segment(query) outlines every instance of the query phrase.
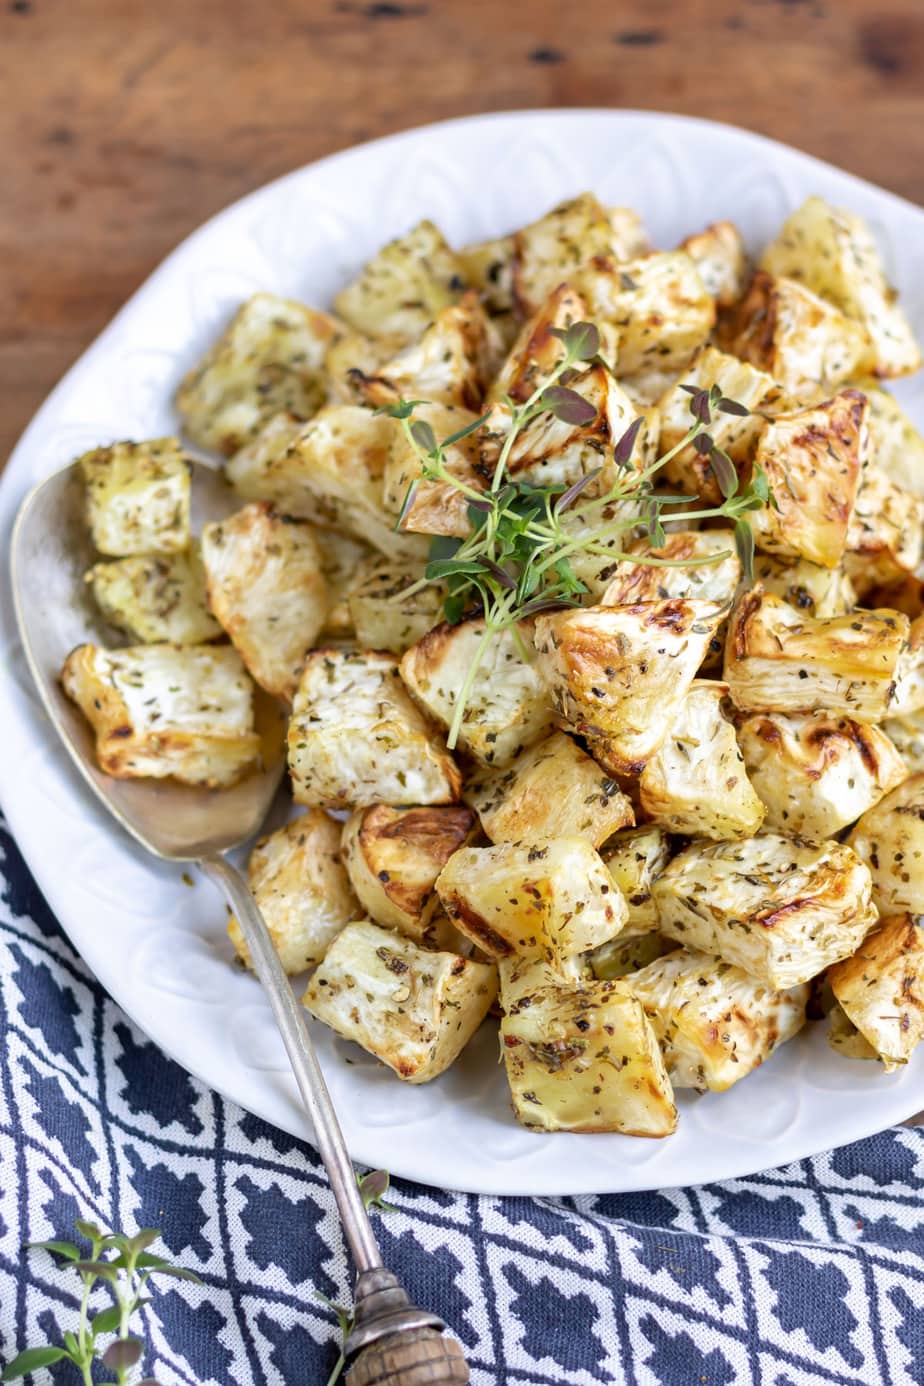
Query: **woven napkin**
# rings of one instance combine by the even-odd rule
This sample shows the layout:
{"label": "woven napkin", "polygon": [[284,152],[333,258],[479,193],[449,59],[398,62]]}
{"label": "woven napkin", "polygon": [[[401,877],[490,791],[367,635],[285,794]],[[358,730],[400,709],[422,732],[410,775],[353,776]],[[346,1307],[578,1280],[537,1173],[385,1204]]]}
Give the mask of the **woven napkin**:
{"label": "woven napkin", "polygon": [[[924,1129],[902,1128],[751,1178],[683,1190],[559,1199],[473,1197],[395,1180],[388,1197],[395,1210],[375,1215],[384,1257],[420,1301],[447,1319],[465,1347],[476,1386],[848,1386],[922,1386],[924,1374]],[[203,1284],[164,1280],[142,1312],[146,1372],[168,1386],[324,1386],[338,1356],[341,1332],[321,1296],[349,1304],[351,1275],[331,1198],[315,1151],[206,1089],[145,1039],[88,973],[46,905],[0,819],[0,1363],[26,1346],[56,1340],[77,1320],[71,1278],[44,1252],[22,1252],[23,1242],[71,1236],[77,1216],[127,1231],[157,1226],[170,1259],[197,1272]],[[34,1374],[34,1386],[77,1381],[67,1363]]]}

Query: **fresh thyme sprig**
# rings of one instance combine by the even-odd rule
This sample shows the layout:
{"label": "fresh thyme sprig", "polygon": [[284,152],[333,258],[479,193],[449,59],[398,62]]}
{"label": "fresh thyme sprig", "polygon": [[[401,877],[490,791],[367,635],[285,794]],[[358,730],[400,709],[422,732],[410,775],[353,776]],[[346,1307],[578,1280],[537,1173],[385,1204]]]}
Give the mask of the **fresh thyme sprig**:
{"label": "fresh thyme sprig", "polygon": [[[665,566],[718,562],[727,552],[692,560],[668,561],[654,554],[630,555],[610,546],[614,540],[645,522],[652,550],[666,543],[662,517],[668,506],[695,503],[697,496],[663,496],[654,491],[654,478],[675,457],[691,444],[709,463],[722,498],[719,504],[685,512],[687,522],[720,517],[733,522],[735,547],[749,580],[753,574],[754,540],[745,513],[774,503],[765,473],[757,465],[743,488],[735,465],[709,431],[715,413],[747,417],[749,409],[724,395],[719,387],[681,386],[690,396],[691,425],[679,442],[649,465],[633,466],[633,455],[645,420],[637,417],[613,447],[614,481],[601,495],[578,502],[583,493],[602,475],[602,468],[591,470],[570,486],[535,486],[509,476],[509,461],[526,425],[545,414],[578,428],[595,421],[598,408],[568,384],[584,369],[606,365],[600,354],[599,332],[592,323],[580,321],[565,329],[550,329],[562,342],[562,358],[525,401],[504,400],[510,421],[486,490],[478,489],[453,473],[446,451],[491,420],[490,412],[440,442],[428,422],[413,415],[423,401],[402,400],[380,411],[398,420],[421,465],[421,476],[410,483],[395,528],[401,528],[421,481],[440,482],[465,497],[471,530],[467,538],[434,537],[423,579],[402,591],[402,600],[429,583],[441,583],[445,591],[443,616],[450,625],[480,611],[486,625],[456,699],[447,741],[450,750],[457,744],[469,696],[492,638],[508,629],[529,657],[517,630],[519,623],[543,611],[580,604],[588,589],[575,573],[571,561],[577,554]],[[632,514],[625,514],[629,500],[635,503]]]}
{"label": "fresh thyme sprig", "polygon": [[[79,1275],[82,1284],[77,1331],[65,1330],[61,1346],[48,1344],[26,1349],[15,1357],[0,1374],[0,1382],[12,1381],[40,1369],[67,1360],[76,1368],[85,1386],[93,1386],[92,1364],[98,1360],[114,1374],[113,1379],[120,1386],[127,1386],[131,1373],[143,1356],[143,1340],[130,1334],[131,1320],[138,1309],[150,1301],[143,1293],[150,1277],[164,1275],[201,1283],[194,1273],[174,1265],[147,1250],[161,1235],[154,1229],[143,1229],[133,1236],[104,1231],[88,1221],[77,1220],[74,1230],[90,1243],[90,1254],[86,1258],[74,1243],[57,1240],[28,1244],[27,1249],[49,1251]],[[93,1289],[102,1283],[112,1294],[113,1304],[90,1317],[90,1305]],[[153,1378],[146,1378],[136,1386],[159,1386]],[[113,1338],[101,1352],[99,1339]]]}

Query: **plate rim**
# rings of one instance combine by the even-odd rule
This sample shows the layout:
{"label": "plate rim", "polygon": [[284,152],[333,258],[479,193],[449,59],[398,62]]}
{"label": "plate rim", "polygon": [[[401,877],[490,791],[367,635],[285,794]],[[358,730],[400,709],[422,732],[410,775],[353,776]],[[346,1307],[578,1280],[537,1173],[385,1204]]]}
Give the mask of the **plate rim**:
{"label": "plate rim", "polygon": [[[524,126],[537,119],[577,125],[589,119],[638,120],[662,131],[671,127],[692,127],[733,138],[766,154],[781,153],[802,163],[808,173],[815,167],[924,220],[924,210],[903,196],[786,143],[731,123],[666,111],[592,106],[517,108],[459,116],[424,123],[346,147],[288,171],[256,187],[221,208],[183,237],[157,264],[63,374],[34,413],[14,445],[0,480],[0,498],[5,499],[18,488],[18,502],[31,487],[16,477],[31,441],[92,353],[117,332],[124,318],[156,290],[159,282],[197,241],[208,237],[217,222],[306,174],[420,137],[503,120]],[[479,1177],[473,1170],[458,1184],[442,1182],[437,1187],[495,1196],[564,1196],[689,1187],[689,1183],[661,1183],[656,1175],[601,1188],[599,1177],[568,1179],[564,1190],[524,1169],[524,1178]],[[0,759],[0,786],[6,819],[20,853],[68,939],[66,885],[31,847],[32,832],[25,824],[27,814],[6,779]],[[172,1060],[226,1100],[314,1145],[310,1126],[297,1131],[280,1123],[276,1114],[249,1099],[245,1104],[221,1079],[190,1066],[162,1037],[147,1036]],[[784,1165],[865,1137],[885,1128],[878,1123],[853,1133],[831,1147],[829,1132],[815,1128],[816,1136],[800,1138],[797,1153],[784,1156]],[[780,1165],[770,1149],[764,1161],[756,1154],[727,1162],[709,1181],[746,1177]],[[917,1113],[921,1102],[910,1085],[894,1091],[905,1095],[889,1103],[889,1093],[880,1093],[877,1108],[888,1108],[888,1123],[900,1123]],[[123,1000],[117,976],[103,978],[72,943],[87,968],[142,1033],[148,1033],[134,1017],[132,1006]],[[423,1184],[433,1184],[432,1173],[425,1172],[426,1161],[417,1161],[415,1170],[406,1159],[394,1174]],[[357,1163],[375,1163],[377,1156],[370,1152],[368,1160],[361,1152],[353,1155]],[[9,590],[9,562],[3,564],[3,580]],[[560,1135],[545,1139],[568,1140]]]}

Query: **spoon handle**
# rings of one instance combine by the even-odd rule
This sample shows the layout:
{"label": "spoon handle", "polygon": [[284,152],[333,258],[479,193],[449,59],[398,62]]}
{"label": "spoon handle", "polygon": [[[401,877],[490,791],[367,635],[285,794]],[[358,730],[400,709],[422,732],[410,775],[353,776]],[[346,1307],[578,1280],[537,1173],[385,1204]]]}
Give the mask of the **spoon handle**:
{"label": "spoon handle", "polygon": [[308,1028],[304,1010],[298,1002],[280,962],[265,923],[243,876],[222,856],[202,858],[200,867],[222,890],[243,932],[255,972],[267,993],[307,1112],[313,1125],[317,1147],[323,1160],[355,1266],[360,1274],[381,1267],[381,1257],[339,1123]]}

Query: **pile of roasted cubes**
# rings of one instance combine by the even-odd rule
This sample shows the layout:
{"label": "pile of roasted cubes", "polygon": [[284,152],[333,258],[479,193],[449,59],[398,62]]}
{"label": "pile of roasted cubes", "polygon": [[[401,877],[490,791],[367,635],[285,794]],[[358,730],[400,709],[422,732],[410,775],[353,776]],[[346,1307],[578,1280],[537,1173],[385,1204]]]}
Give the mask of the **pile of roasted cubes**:
{"label": "pile of roasted cubes", "polygon": [[[726,1090],[818,1016],[844,1054],[904,1064],[924,1030],[924,586],[924,441],[879,381],[916,371],[922,359],[864,222],[813,197],[788,220],[753,269],[734,224],[718,222],[669,251],[652,250],[638,216],[583,195],[508,237],[455,252],[429,221],[387,246],[337,298],[333,315],[264,293],[249,299],[176,395],[186,438],[221,456],[243,508],[190,537],[188,464],[177,439],[103,446],[82,458],[90,533],[100,558],[86,578],[106,621],[134,643],[74,650],[61,677],[96,730],[100,766],[115,776],[169,776],[220,790],[259,763],[253,684],[291,705],[287,748],[294,801],[306,810],[255,847],[250,882],[289,973],[313,969],[304,999],[312,1013],[415,1084],[440,1075],[495,1008],[516,1116],[530,1129],[669,1134],[677,1120],[673,1088]],[[466,535],[466,500],[448,483],[424,479],[405,503],[422,463],[399,420],[376,411],[404,397],[442,439],[488,412],[486,424],[446,450],[451,471],[479,488],[500,428],[560,358],[559,330],[579,319],[597,324],[607,365],[590,364],[568,382],[597,409],[590,425],[546,419],[519,438],[508,468],[515,480],[567,487],[595,468],[598,496],[612,481],[614,444],[640,415],[635,467],[677,445],[690,426],[690,386],[719,389],[751,412],[716,415],[711,431],[744,480],[762,465],[777,503],[748,515],[757,547],[754,584],[744,583],[729,528],[675,518],[657,555],[679,566],[648,566],[643,504],[622,538],[576,547],[572,566],[587,588],[585,606],[548,612],[490,641],[452,755],[444,738],[484,621],[442,624],[440,587],[419,585],[432,537]],[[659,478],[701,509],[722,499],[708,456],[686,445]]]}

